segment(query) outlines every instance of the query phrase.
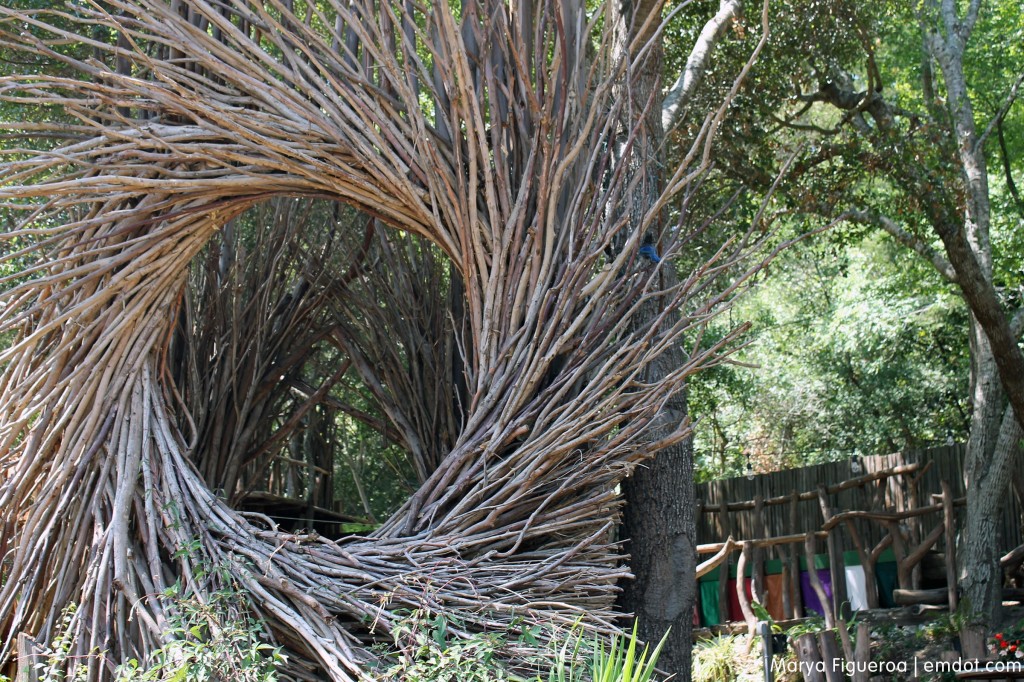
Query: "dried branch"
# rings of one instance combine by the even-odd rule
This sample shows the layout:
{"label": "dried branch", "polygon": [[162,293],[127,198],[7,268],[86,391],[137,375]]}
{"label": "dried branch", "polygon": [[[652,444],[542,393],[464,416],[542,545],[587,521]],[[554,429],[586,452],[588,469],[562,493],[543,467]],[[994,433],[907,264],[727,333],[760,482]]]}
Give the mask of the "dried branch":
{"label": "dried branch", "polygon": [[[701,346],[701,327],[738,291],[739,283],[710,287],[764,244],[751,238],[727,245],[678,284],[661,288],[659,270],[636,257],[643,235],[708,167],[707,145],[720,117],[711,115],[665,191],[633,221],[611,207],[630,201],[634,186],[616,166],[616,152],[632,147],[640,131],[619,129],[624,105],[613,87],[649,50],[638,44],[625,62],[616,56],[600,12],[570,26],[558,4],[487,3],[456,18],[445,2],[409,7],[361,0],[309,4],[301,17],[286,2],[111,0],[104,7],[75,3],[58,10],[0,9],[0,47],[60,61],[82,77],[17,76],[0,80],[0,98],[60,107],[77,124],[47,123],[37,133],[74,131],[78,138],[58,148],[9,152],[1,169],[0,207],[23,215],[0,240],[30,244],[3,252],[39,260],[0,295],[0,329],[13,332],[13,342],[0,356],[0,509],[16,535],[0,597],[4,659],[20,631],[49,642],[66,603],[80,606],[68,625],[76,643],[68,664],[105,679],[116,662],[149,655],[166,641],[169,581],[204,599],[226,581],[241,586],[289,654],[288,673],[303,680],[313,668],[335,680],[357,679],[371,654],[364,643],[393,626],[395,609],[423,607],[455,616],[471,629],[506,628],[518,617],[568,624],[587,613],[588,627],[612,629],[615,584],[628,573],[608,532],[619,510],[616,486],[639,462],[687,435],[688,422],[653,440],[647,427],[699,369],[716,360],[734,336],[711,349]],[[387,369],[386,381],[430,382],[424,366],[459,349],[465,390],[448,385],[437,395],[452,433],[445,453],[421,448],[423,486],[373,537],[340,541],[287,534],[231,509],[210,485],[237,486],[241,454],[260,444],[276,371],[297,365],[317,335],[318,279],[292,249],[299,234],[279,245],[296,269],[269,268],[267,285],[182,304],[191,277],[199,295],[213,295],[212,282],[259,260],[207,258],[191,276],[189,265],[244,211],[274,197],[319,197],[353,206],[391,229],[425,238],[448,257],[464,318],[444,321],[446,345],[403,357],[406,375]],[[398,330],[395,317],[375,316],[354,282],[332,300],[338,342],[354,364],[371,364],[376,320]],[[436,416],[402,404],[399,387],[376,391],[409,447]],[[182,308],[187,332],[209,334],[184,367],[209,368],[208,376],[175,376],[169,359]],[[683,362],[649,382],[643,369],[682,341],[692,350]],[[384,264],[407,243],[396,233],[377,244]],[[671,230],[663,239],[664,254],[676,253],[687,234]],[[385,283],[398,273],[366,270],[355,278]],[[663,307],[649,324],[636,324],[650,300]],[[234,323],[211,331],[205,311]],[[361,377],[380,380],[385,370],[368,366]],[[342,242],[358,245],[365,233],[355,229]],[[65,47],[73,43],[92,51],[86,58]],[[215,422],[233,412],[234,425]],[[115,39],[98,40],[97,26]]]}

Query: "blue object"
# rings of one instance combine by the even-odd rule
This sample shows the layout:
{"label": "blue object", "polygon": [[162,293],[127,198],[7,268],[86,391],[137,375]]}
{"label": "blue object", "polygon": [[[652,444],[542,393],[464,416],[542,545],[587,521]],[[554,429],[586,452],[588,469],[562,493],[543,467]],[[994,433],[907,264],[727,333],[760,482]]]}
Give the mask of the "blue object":
{"label": "blue object", "polygon": [[639,250],[639,254],[654,263],[659,263],[661,260],[654,245],[652,244],[643,244]]}

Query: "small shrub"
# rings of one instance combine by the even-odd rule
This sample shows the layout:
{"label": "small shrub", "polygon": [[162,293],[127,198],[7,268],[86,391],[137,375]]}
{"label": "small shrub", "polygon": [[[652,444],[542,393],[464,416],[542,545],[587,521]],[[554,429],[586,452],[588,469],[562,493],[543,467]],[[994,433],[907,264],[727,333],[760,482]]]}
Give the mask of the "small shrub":
{"label": "small shrub", "polygon": [[[117,669],[117,682],[186,682],[216,680],[231,680],[235,682],[277,682],[277,665],[286,660],[280,648],[267,644],[264,624],[254,616],[245,595],[234,586],[227,571],[218,571],[220,581],[226,586],[210,594],[205,601],[183,592],[179,583],[168,589],[163,596],[170,624],[169,633],[174,639],[157,651],[143,664],[133,658]],[[199,580],[207,575],[201,571],[196,574]]]}
{"label": "small shrub", "polygon": [[380,673],[377,678],[382,682],[497,682],[513,679],[495,654],[504,644],[504,640],[500,635],[487,633],[475,634],[467,638],[455,638],[449,642],[447,619],[439,615],[432,617],[423,611],[416,610],[410,616],[398,622],[392,633],[396,651],[394,655],[395,662]]}
{"label": "small shrub", "polygon": [[665,639],[652,650],[647,645],[640,651],[635,629],[630,637],[612,636],[609,641],[601,637],[587,639],[579,622],[567,630],[551,629],[546,637],[542,636],[543,626],[512,628],[521,632],[515,643],[522,662],[522,647],[537,647],[537,655],[525,657],[526,662],[541,672],[527,679],[517,676],[506,664],[511,646],[502,634],[480,633],[461,638],[449,638],[449,623],[444,617],[417,610],[393,628],[394,650],[388,655],[394,663],[377,673],[376,680],[385,682],[653,682],[656,662]]}
{"label": "small shrub", "polygon": [[713,638],[699,641],[694,648],[693,653],[692,676],[693,682],[729,682],[736,679],[739,671],[736,664],[738,654],[737,647],[737,636],[720,635]]}

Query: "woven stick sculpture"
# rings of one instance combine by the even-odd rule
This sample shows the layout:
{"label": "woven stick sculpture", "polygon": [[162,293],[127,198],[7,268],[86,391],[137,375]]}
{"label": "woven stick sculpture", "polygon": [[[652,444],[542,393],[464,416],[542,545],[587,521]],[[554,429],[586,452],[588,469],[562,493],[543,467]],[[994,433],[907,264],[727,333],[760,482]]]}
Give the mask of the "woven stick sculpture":
{"label": "woven stick sculpture", "polygon": [[[622,123],[652,102],[632,100],[623,84],[651,51],[651,44],[618,45],[602,11],[588,16],[583,2],[468,2],[455,11],[445,2],[295,1],[111,0],[101,4],[73,1],[48,10],[0,8],[0,47],[55,64],[52,74],[3,78],[0,93],[7,102],[55,107],[73,121],[16,123],[29,142],[6,153],[0,197],[12,225],[0,243],[6,257],[30,265],[5,283],[0,320],[10,342],[0,358],[0,501],[6,553],[0,599],[1,657],[9,661],[19,632],[49,642],[67,605],[77,605],[65,627],[76,642],[68,663],[106,680],[120,661],[144,657],[167,643],[170,602],[160,597],[174,581],[201,600],[230,581],[242,589],[290,656],[286,671],[297,679],[357,680],[363,673],[369,631],[388,632],[397,609],[424,606],[474,628],[505,627],[519,617],[566,624],[586,612],[588,627],[613,629],[615,584],[628,573],[613,542],[618,482],[639,462],[688,432],[686,423],[662,442],[650,442],[644,428],[694,371],[718,359],[725,344],[705,349],[699,329],[733,294],[743,274],[728,285],[710,283],[752,248],[748,239],[712,255],[679,284],[665,290],[660,274],[686,242],[685,192],[707,167],[709,142],[724,108],[708,118],[681,166],[666,171],[665,191],[651,206],[632,207],[628,167],[637,131]],[[185,295],[189,264],[220,228],[257,203],[276,196],[321,197],[354,206],[388,227],[425,237],[450,258],[465,291],[467,403],[461,433],[419,490],[371,537],[343,541],[284,534],[228,507],[193,465],[218,456],[199,447],[168,365],[169,340]],[[648,378],[643,369],[668,347],[683,342],[689,359],[664,376]],[[661,263],[637,257],[644,233],[660,237]],[[637,325],[639,308],[656,296],[663,314]]]}

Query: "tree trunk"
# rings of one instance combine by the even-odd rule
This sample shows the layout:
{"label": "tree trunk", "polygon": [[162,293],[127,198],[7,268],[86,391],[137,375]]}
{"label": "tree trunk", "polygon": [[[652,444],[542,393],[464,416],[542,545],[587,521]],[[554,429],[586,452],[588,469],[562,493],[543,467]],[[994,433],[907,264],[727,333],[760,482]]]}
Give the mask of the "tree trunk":
{"label": "tree trunk", "polygon": [[984,627],[995,622],[1001,605],[1002,574],[996,550],[995,513],[1007,489],[1009,470],[1022,436],[1020,422],[1024,416],[1024,356],[1011,329],[1010,320],[993,285],[992,248],[989,232],[991,211],[985,154],[977,130],[963,60],[977,15],[976,8],[961,17],[955,3],[943,3],[924,43],[942,70],[962,174],[965,204],[962,224],[936,223],[934,228],[942,240],[959,285],[972,314],[971,338],[973,414],[964,475],[967,492],[967,509],[960,573],[965,605],[972,612],[971,627],[964,640],[965,652],[972,657],[984,655]]}
{"label": "tree trunk", "polygon": [[976,430],[972,429],[965,467],[967,496],[966,515],[960,547],[957,555],[960,560],[959,582],[962,589],[965,608],[974,613],[968,634],[963,638],[966,655],[976,657],[984,655],[985,628],[997,622],[1001,602],[1002,574],[997,549],[997,529],[998,511],[1004,503],[1012,463],[1019,453],[1024,433],[1012,409],[1006,407],[990,456],[986,457],[979,446],[974,444]]}
{"label": "tree trunk", "polygon": [[[634,613],[640,638],[653,645],[667,636],[658,667],[682,680],[690,679],[692,639],[692,616],[696,592],[696,566],[692,436],[654,453],[655,457],[639,467],[621,484],[625,504],[621,531],[634,579],[625,581],[619,604],[624,611]],[[648,58],[626,70],[621,96],[630,102],[624,110],[624,129],[637,128],[642,131],[632,147],[620,153],[620,162],[628,166],[633,185],[624,210],[628,212],[631,230],[643,230],[642,220],[661,193],[660,154],[664,133],[661,123],[662,107],[654,106],[660,87],[662,41],[658,35]],[[624,50],[631,41],[635,46],[649,13],[657,11],[657,3],[644,0],[636,3],[622,3],[619,35],[623,41],[623,58],[630,59]],[[652,439],[656,442],[677,430],[687,417],[686,393],[681,391],[666,403],[650,427]],[[680,345],[676,345],[645,369],[644,382],[657,383],[686,361]],[[641,275],[653,274],[661,283],[660,290],[670,290],[678,281],[674,262],[650,263],[639,257]],[[661,295],[643,303],[636,323],[638,329],[657,324],[667,302]],[[657,246],[658,236],[648,227],[641,242]],[[663,330],[678,322],[678,312],[662,317]],[[650,27],[642,37],[651,39]],[[658,273],[650,273],[655,266],[663,269]]]}
{"label": "tree trunk", "polygon": [[[645,466],[640,466],[622,487],[626,502],[621,532],[626,541],[625,549],[630,553],[630,566],[635,578],[624,583],[620,603],[624,610],[631,610],[639,621],[639,635],[649,642],[657,642],[668,631],[668,637],[658,667],[678,676],[674,679],[689,680],[691,672],[692,617],[696,591],[695,573],[696,561],[693,492],[693,461],[692,438],[681,443],[663,450]],[[686,415],[686,399],[680,398],[677,404],[662,411],[658,430],[668,427],[672,419],[680,419]]]}

